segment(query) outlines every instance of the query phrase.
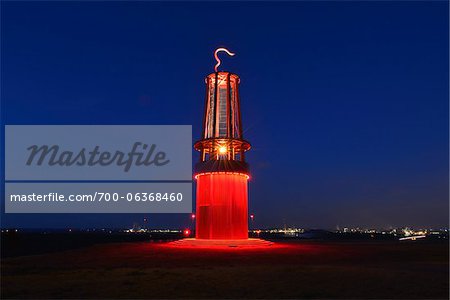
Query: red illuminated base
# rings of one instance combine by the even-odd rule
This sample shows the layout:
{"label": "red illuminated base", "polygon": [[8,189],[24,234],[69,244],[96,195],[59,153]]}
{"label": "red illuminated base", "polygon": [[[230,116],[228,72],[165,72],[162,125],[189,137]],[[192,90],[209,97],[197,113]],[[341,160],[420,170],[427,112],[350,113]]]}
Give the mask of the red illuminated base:
{"label": "red illuminated base", "polygon": [[196,175],[197,182],[196,213],[196,239],[228,240],[233,241],[241,239],[248,240],[248,202],[247,187],[248,175],[237,173],[210,172],[212,173],[202,173]]}
{"label": "red illuminated base", "polygon": [[248,239],[228,240],[212,239],[203,239],[187,238],[168,243],[171,245],[179,247],[186,247],[193,248],[191,247],[202,248],[220,248],[224,247],[239,248],[252,248],[271,247],[275,243],[261,239],[250,238]]}

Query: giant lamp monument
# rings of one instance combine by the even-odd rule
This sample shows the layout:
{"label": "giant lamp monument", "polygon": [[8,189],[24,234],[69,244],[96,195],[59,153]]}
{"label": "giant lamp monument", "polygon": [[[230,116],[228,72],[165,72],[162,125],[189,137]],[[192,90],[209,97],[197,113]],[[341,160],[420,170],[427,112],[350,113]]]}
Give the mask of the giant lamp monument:
{"label": "giant lamp monument", "polygon": [[205,80],[206,84],[206,93],[202,137],[193,147],[200,152],[200,161],[196,164],[195,175],[197,184],[196,197],[196,239],[248,239],[248,188],[249,170],[245,158],[245,152],[250,149],[250,144],[243,139],[239,91],[239,77],[234,73],[217,71],[220,64],[218,53],[223,51],[230,55],[235,55],[224,48],[220,48],[215,51],[215,57],[218,62],[215,67],[215,72],[208,75]]}
{"label": "giant lamp monument", "polygon": [[269,242],[257,239],[248,239],[248,193],[249,167],[245,160],[245,154],[251,147],[243,136],[239,90],[240,79],[238,75],[228,72],[217,70],[221,63],[218,54],[224,52],[231,56],[235,54],[224,48],[218,48],[214,54],[216,59],[215,72],[205,77],[206,91],[201,139],[194,144],[194,148],[200,152],[200,159],[195,168],[196,190],[195,239],[185,239],[182,243],[195,245],[202,244],[209,245],[220,244],[224,245],[233,244],[245,245],[254,244],[269,244]]}

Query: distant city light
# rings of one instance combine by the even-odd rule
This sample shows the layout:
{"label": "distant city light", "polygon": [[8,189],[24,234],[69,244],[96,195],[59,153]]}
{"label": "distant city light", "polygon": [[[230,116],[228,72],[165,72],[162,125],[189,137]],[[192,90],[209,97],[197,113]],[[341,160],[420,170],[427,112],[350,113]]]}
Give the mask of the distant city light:
{"label": "distant city light", "polygon": [[399,239],[400,241],[405,240],[409,240],[416,241],[414,240],[424,238],[427,236],[423,235],[419,235],[415,236],[411,236],[405,237]]}

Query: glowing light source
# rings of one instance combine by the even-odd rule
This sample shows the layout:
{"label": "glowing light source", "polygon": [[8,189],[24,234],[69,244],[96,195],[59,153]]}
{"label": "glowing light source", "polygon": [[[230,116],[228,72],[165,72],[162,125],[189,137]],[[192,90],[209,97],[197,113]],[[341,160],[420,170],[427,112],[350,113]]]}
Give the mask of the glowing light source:
{"label": "glowing light source", "polygon": [[183,232],[183,234],[185,237],[189,237],[191,234],[191,230],[189,229],[184,229]]}
{"label": "glowing light source", "polygon": [[191,214],[191,219],[195,219],[196,215],[195,214]]}
{"label": "glowing light source", "polygon": [[220,146],[218,150],[219,150],[219,154],[226,154],[227,152],[227,147],[225,146]]}

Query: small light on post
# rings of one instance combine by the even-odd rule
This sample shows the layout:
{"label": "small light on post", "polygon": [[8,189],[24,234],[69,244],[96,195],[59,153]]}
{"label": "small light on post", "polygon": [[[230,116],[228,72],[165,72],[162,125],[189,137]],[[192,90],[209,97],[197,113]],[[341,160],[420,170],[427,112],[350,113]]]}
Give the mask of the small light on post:
{"label": "small light on post", "polygon": [[195,214],[191,214],[191,218],[193,221],[196,217],[196,215]]}
{"label": "small light on post", "polygon": [[185,237],[189,237],[191,234],[191,230],[189,229],[185,229],[184,231],[183,229],[183,234]]}

